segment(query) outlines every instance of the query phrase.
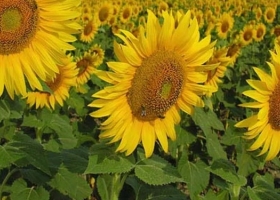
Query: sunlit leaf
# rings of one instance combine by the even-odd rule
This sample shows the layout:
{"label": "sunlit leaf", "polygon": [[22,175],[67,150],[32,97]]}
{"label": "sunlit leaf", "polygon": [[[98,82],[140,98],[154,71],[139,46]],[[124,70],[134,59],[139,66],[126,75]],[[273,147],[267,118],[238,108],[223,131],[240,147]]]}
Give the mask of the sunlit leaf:
{"label": "sunlit leaf", "polygon": [[138,150],[138,157],[139,161],[137,163],[135,167],[135,175],[141,180],[148,184],[153,185],[162,185],[177,182],[183,182],[176,168],[166,161],[158,156],[154,155],[150,158],[146,158],[142,150]]}

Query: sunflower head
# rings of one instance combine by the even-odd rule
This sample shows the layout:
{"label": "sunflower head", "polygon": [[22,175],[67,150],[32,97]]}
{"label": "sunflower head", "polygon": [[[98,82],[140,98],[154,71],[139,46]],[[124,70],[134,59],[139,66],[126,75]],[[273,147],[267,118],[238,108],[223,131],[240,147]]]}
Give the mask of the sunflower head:
{"label": "sunflower head", "polygon": [[267,7],[264,13],[264,20],[268,23],[272,23],[274,20],[276,16],[276,12],[275,8],[271,7]]}
{"label": "sunflower head", "polygon": [[243,106],[242,107],[259,109],[258,113],[255,114],[239,122],[234,126],[242,128],[247,128],[247,132],[243,134],[245,139],[253,140],[253,144],[250,146],[249,150],[253,151],[254,150],[261,149],[258,155],[266,154],[265,160],[270,160],[276,157],[280,150],[280,119],[279,115],[280,109],[280,65],[280,46],[277,44],[275,44],[275,52],[271,51],[271,55],[272,61],[267,63],[270,68],[271,73],[269,74],[258,68],[254,68],[254,70],[258,76],[260,80],[247,80],[248,84],[255,90],[250,90],[243,92],[243,94],[255,100],[254,102],[244,103],[239,106]]}
{"label": "sunflower head", "polygon": [[162,12],[163,24],[159,20],[152,11],[148,10],[148,16],[146,26],[140,26],[137,39],[131,32],[124,30],[120,30],[120,34],[116,34],[124,43],[114,43],[114,50],[118,61],[106,63],[111,71],[97,71],[96,75],[103,80],[111,84],[92,96],[96,99],[89,105],[98,109],[90,114],[95,118],[108,117],[101,125],[102,132],[99,137],[102,139],[110,138],[112,143],[120,141],[117,151],[124,152],[128,155],[132,153],[140,142],[145,150],[146,157],[151,156],[153,152],[155,143],[157,139],[166,153],[168,150],[168,138],[175,140],[176,136],[174,128],[174,124],[178,124],[180,120],[179,109],[192,115],[195,106],[203,107],[204,103],[201,97],[210,91],[214,91],[215,87],[204,85],[204,83],[207,79],[207,72],[218,66],[205,64],[212,56],[215,43],[211,43],[211,38],[208,36],[200,41],[199,28],[196,18],[191,18],[191,13],[182,14],[178,19],[177,23],[172,14],[167,12]]}

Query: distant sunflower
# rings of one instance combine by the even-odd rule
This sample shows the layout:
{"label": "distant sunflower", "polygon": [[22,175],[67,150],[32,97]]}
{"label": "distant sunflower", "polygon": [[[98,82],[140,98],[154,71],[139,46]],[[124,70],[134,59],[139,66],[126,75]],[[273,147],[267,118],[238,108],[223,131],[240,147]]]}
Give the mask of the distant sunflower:
{"label": "distant sunflower", "polygon": [[27,103],[31,108],[34,104],[36,107],[36,109],[46,107],[51,109],[55,109],[55,104],[57,103],[61,106],[63,106],[63,101],[67,98],[69,97],[69,90],[71,86],[75,86],[76,84],[76,77],[78,73],[75,62],[74,62],[69,58],[65,59],[63,59],[63,65],[59,66],[58,67],[59,71],[56,75],[55,78],[50,78],[50,79],[46,81],[46,85],[49,87],[50,91],[42,91],[28,92],[26,97],[27,99]]}
{"label": "distant sunflower", "polygon": [[217,24],[216,31],[217,29],[218,35],[219,37],[223,39],[225,39],[232,28],[234,23],[234,20],[232,16],[228,13],[223,13],[223,14],[220,18]]}
{"label": "distant sunflower", "polygon": [[260,23],[256,25],[255,28],[255,32],[254,39],[257,41],[262,41],[264,36],[266,32],[266,26],[262,23]]}
{"label": "distant sunflower", "polygon": [[79,71],[77,77],[76,82],[77,80],[77,86],[82,85],[86,83],[87,83],[90,78],[90,77],[96,70],[96,66],[94,62],[96,56],[95,54],[93,55],[89,52],[85,52],[83,56],[77,59],[76,64],[77,67]]}
{"label": "distant sunflower", "polygon": [[215,66],[204,65],[213,54],[213,47],[215,43],[211,43],[211,38],[207,37],[200,41],[198,24],[196,19],[191,19],[189,12],[182,16],[176,29],[173,15],[163,11],[163,22],[161,26],[159,21],[149,9],[147,24],[145,30],[141,25],[138,39],[129,31],[121,30],[121,34],[116,34],[124,43],[124,45],[114,42],[114,49],[119,62],[108,62],[108,67],[113,71],[99,71],[95,74],[103,80],[111,84],[113,84],[92,95],[95,99],[89,106],[99,109],[91,113],[91,116],[96,118],[109,117],[100,125],[103,131],[100,135],[100,139],[111,138],[111,143],[121,141],[116,151],[125,152],[127,156],[132,153],[141,141],[145,150],[146,157],[150,157],[154,149],[155,142],[157,139],[166,153],[168,150],[168,138],[175,140],[176,136],[174,128],[174,124],[178,124],[180,121],[179,109],[191,115],[194,113],[194,106],[203,107],[204,103],[200,96],[215,89],[211,87],[203,85],[207,78],[207,74],[205,70],[212,70]]}
{"label": "distant sunflower", "polygon": [[256,90],[250,90],[243,92],[243,94],[255,100],[255,102],[245,103],[241,104],[242,107],[259,109],[258,113],[247,118],[237,123],[235,126],[241,128],[246,127],[248,130],[244,135],[245,138],[250,140],[255,139],[253,143],[248,150],[252,151],[261,148],[259,155],[267,153],[265,160],[271,160],[276,157],[279,152],[280,148],[280,114],[279,116],[280,108],[280,51],[280,47],[277,43],[275,46],[277,53],[271,52],[272,62],[268,62],[269,68],[270,66],[271,76],[258,68],[254,68],[254,70],[257,74],[260,80],[247,80],[248,84]]}
{"label": "distant sunflower", "polygon": [[234,64],[236,60],[240,54],[242,46],[240,43],[233,43],[235,44],[231,44],[228,49],[227,53],[227,57],[230,57],[230,61],[229,64]]}
{"label": "distant sunflower", "polygon": [[275,25],[271,30],[271,34],[277,36],[275,37],[279,37],[280,35],[280,25]]}
{"label": "distant sunflower", "polygon": [[240,38],[241,44],[245,46],[251,43],[253,39],[254,37],[255,39],[255,35],[256,33],[253,27],[253,25],[248,24],[247,26],[246,24],[240,34]]}
{"label": "distant sunflower", "polygon": [[[218,91],[218,84],[222,82],[221,78],[225,77],[224,76],[231,59],[227,54],[228,50],[229,49],[224,47],[215,50],[213,55],[211,59],[206,63],[209,64],[218,64],[218,66],[214,69],[209,71],[208,73],[207,80],[205,83],[205,85],[210,85],[217,89]],[[212,94],[210,91],[207,95],[207,96],[211,96]]]}
{"label": "distant sunflower", "polygon": [[161,1],[158,5],[157,11],[159,16],[161,16],[163,12],[168,10],[169,7],[167,3],[163,1]]}
{"label": "distant sunflower", "polygon": [[264,13],[264,20],[268,23],[272,23],[274,20],[276,16],[276,10],[272,7],[267,7]]}
{"label": "distant sunflower", "polygon": [[127,23],[130,19],[132,15],[132,7],[130,5],[127,5],[123,6],[120,12],[120,21],[123,23]]}
{"label": "distant sunflower", "polygon": [[93,20],[88,21],[84,26],[80,35],[80,40],[84,42],[90,43],[94,38],[94,37],[98,30],[99,26],[98,22],[97,21],[92,19]]}
{"label": "distant sunflower", "polygon": [[65,50],[74,50],[74,47],[66,42],[72,42],[77,39],[70,34],[76,34],[81,27],[73,20],[81,15],[76,8],[80,1],[72,1],[68,0],[55,2],[52,0],[1,0],[0,5],[0,97],[5,87],[10,97],[14,99],[14,94],[26,95],[26,79],[32,88],[42,89],[39,79],[46,80],[47,76],[54,76],[59,70],[57,65],[61,64],[61,58],[65,58]]}
{"label": "distant sunflower", "polygon": [[102,24],[107,24],[108,20],[110,19],[114,12],[113,6],[112,4],[108,2],[105,2],[100,5],[96,7],[96,19],[98,19],[100,23],[100,24],[104,25]]}

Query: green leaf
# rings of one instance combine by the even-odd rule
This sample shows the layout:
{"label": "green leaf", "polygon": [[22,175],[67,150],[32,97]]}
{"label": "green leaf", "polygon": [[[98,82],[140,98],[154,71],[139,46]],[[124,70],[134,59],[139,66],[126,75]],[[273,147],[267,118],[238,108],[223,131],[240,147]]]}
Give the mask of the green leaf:
{"label": "green leaf", "polygon": [[252,188],[248,186],[247,189],[247,191],[249,199],[256,200],[261,200],[256,193]]}
{"label": "green leaf", "polygon": [[192,117],[196,125],[200,126],[202,130],[206,133],[212,128],[218,130],[224,130],[224,126],[223,124],[218,118],[214,112],[210,109],[209,109],[206,111],[205,109],[197,107],[195,107],[195,111]]}
{"label": "green leaf", "polygon": [[134,176],[129,176],[126,180],[126,184],[130,185],[133,189],[135,194],[135,200],[172,200],[170,199],[179,200],[185,200],[186,198],[186,194],[182,193],[179,189],[176,188],[171,185],[158,186],[154,186],[148,185],[143,182],[136,177]]}
{"label": "green leaf", "polygon": [[49,200],[49,194],[42,186],[36,187],[30,187],[32,188],[27,187],[27,183],[22,179],[17,179],[17,180],[13,182],[11,189],[12,192],[10,196],[11,200],[39,200],[37,199],[44,200]]}
{"label": "green leaf", "polygon": [[67,195],[73,199],[84,199],[89,196],[90,196],[91,192],[92,192],[91,189],[87,183],[85,178],[83,178],[77,174],[69,172],[66,168],[62,165],[54,176],[53,178],[48,184],[55,189],[56,189],[60,192],[65,195]]}
{"label": "green leaf", "polygon": [[138,161],[135,167],[135,175],[141,180],[148,184],[153,185],[162,185],[177,182],[183,182],[176,168],[172,166],[172,165],[162,158],[158,156],[154,155],[150,158],[146,158],[142,150],[138,150]]}
{"label": "green leaf", "polygon": [[226,153],[221,145],[221,144],[218,138],[217,133],[216,135],[214,131],[212,133],[206,134],[206,145],[208,154],[214,159],[212,160],[223,159],[227,159],[227,157]]}
{"label": "green leaf", "polygon": [[18,150],[18,148],[7,145],[3,145],[5,146],[0,146],[0,169],[2,169],[10,166],[10,165],[15,163],[16,161],[21,159],[25,157],[25,154],[22,152]]}
{"label": "green leaf", "polygon": [[91,150],[92,152],[90,156],[89,157],[88,165],[85,171],[86,174],[91,173],[96,174],[117,173],[124,173],[129,171],[133,169],[135,165],[135,160],[133,156],[134,155],[127,156],[127,157],[122,154],[117,153],[113,152],[111,148],[108,148],[108,145],[104,144],[98,144],[93,146]]}
{"label": "green leaf", "polygon": [[10,110],[5,101],[4,100],[0,100],[0,122],[4,119],[8,119],[10,115]]}
{"label": "green leaf", "polygon": [[197,195],[205,189],[209,183],[210,177],[210,172],[205,169],[207,165],[201,161],[199,161],[195,163],[188,161],[187,153],[183,153],[183,154],[180,159],[178,165],[178,170],[182,177],[185,181],[187,183],[188,187],[191,197],[195,197]]}
{"label": "green leaf", "polygon": [[260,199],[279,200],[280,198],[280,194],[275,190],[274,183],[274,179],[271,174],[266,173],[266,174],[262,176],[258,174],[255,174],[254,178],[253,176],[254,187],[251,189],[250,194],[249,194],[249,190],[248,192],[248,195],[252,195],[252,194],[257,196]]}
{"label": "green leaf", "polygon": [[227,181],[228,182],[235,184],[235,185],[244,186],[247,182],[246,178],[243,176],[239,175],[236,173],[234,165],[227,160],[221,159],[217,160],[215,160],[211,166],[207,168],[209,171]]}
{"label": "green leaf", "polygon": [[15,139],[8,144],[8,145],[14,148],[17,152],[21,152],[25,155],[24,159],[26,160],[26,164],[30,164],[48,174],[50,174],[50,172],[48,166],[48,162],[46,158],[45,150],[44,150],[42,145],[37,142],[29,137],[28,135],[22,134],[16,134],[13,139]]}
{"label": "green leaf", "polygon": [[70,125],[70,121],[69,119],[64,117],[57,114],[52,114],[49,116],[47,116],[51,118],[49,118],[47,126],[56,132],[58,136],[58,139],[61,143],[64,149],[70,149],[75,147],[77,143],[77,140],[73,134],[72,126]]}
{"label": "green leaf", "polygon": [[247,150],[245,145],[241,143],[238,144],[240,145],[236,145],[237,156],[237,160],[236,164],[238,168],[238,174],[245,176],[245,177],[255,172],[258,168],[260,164],[260,160],[256,157],[252,156]]}
{"label": "green leaf", "polygon": [[20,169],[21,174],[24,179],[28,180],[32,183],[38,185],[43,185],[50,180],[50,176],[48,176],[44,173],[38,170],[27,168],[25,169]]}
{"label": "green leaf", "polygon": [[44,124],[44,122],[39,119],[38,118],[37,116],[33,115],[29,114],[31,115],[25,116],[24,115],[23,122],[21,125],[21,126],[32,127],[37,127],[35,128],[42,127]]}
{"label": "green leaf", "polygon": [[63,150],[62,153],[61,151],[62,161],[67,169],[72,172],[77,173],[84,173],[85,170],[88,164],[88,149],[84,148],[78,148],[77,149]]}

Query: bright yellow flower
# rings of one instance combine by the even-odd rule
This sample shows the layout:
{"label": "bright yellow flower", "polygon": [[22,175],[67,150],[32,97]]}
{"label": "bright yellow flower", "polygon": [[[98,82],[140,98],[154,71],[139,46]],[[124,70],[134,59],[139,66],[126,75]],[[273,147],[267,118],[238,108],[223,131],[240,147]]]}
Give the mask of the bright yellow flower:
{"label": "bright yellow flower", "polygon": [[256,33],[254,29],[253,25],[248,24],[247,26],[246,24],[240,34],[240,40],[241,44],[245,46],[251,43],[253,39],[254,37],[255,39],[255,35]]}
{"label": "bright yellow flower", "polygon": [[219,20],[217,24],[216,31],[217,29],[218,35],[219,37],[223,39],[225,39],[232,28],[234,23],[234,20],[232,16],[228,13],[223,13],[223,14]]}
{"label": "bright yellow flower", "polygon": [[63,101],[67,98],[69,97],[69,90],[71,86],[75,86],[76,84],[76,77],[78,73],[78,69],[76,67],[76,63],[71,60],[70,58],[65,58],[67,59],[63,59],[63,65],[59,66],[58,65],[59,73],[55,75],[57,77],[47,80],[46,85],[49,87],[50,91],[42,91],[28,92],[26,98],[27,96],[27,103],[31,108],[34,104],[36,107],[36,109],[46,107],[51,109],[55,109],[55,104],[57,103],[61,106],[63,106]]}
{"label": "bright yellow flower", "polygon": [[260,41],[264,39],[263,38],[266,32],[266,26],[262,23],[260,23],[256,25],[255,28],[255,33],[254,38],[256,41]]}
{"label": "bright yellow flower", "polygon": [[76,1],[67,0],[54,2],[53,0],[1,0],[0,3],[0,95],[2,95],[5,87],[10,97],[14,99],[14,94],[26,95],[26,80],[32,88],[42,89],[39,79],[45,81],[48,76],[54,76],[59,70],[57,65],[62,64],[60,59],[66,57],[65,50],[74,50],[74,47],[67,43],[77,40],[72,34],[76,34],[81,27],[73,20],[81,15],[77,9],[80,0]]}
{"label": "bright yellow flower", "polygon": [[254,68],[254,70],[260,79],[261,80],[247,80],[248,84],[255,90],[250,90],[243,92],[243,94],[255,100],[254,102],[240,104],[240,106],[248,108],[260,109],[258,113],[249,117],[246,119],[237,123],[236,126],[240,128],[244,127],[249,130],[244,134],[246,139],[255,139],[253,143],[248,150],[252,151],[261,148],[259,155],[267,153],[265,160],[271,160],[276,157],[279,152],[280,148],[280,114],[279,116],[280,108],[280,47],[277,43],[275,46],[277,53],[271,52],[272,62],[268,62],[269,68],[270,66],[271,75],[267,74],[262,70],[258,68]]}
{"label": "bright yellow flower", "polygon": [[264,14],[264,20],[268,23],[272,23],[274,20],[276,16],[276,10],[272,7],[267,7]]}
{"label": "bright yellow flower", "polygon": [[175,141],[176,137],[174,125],[180,122],[179,109],[191,115],[194,113],[194,106],[203,107],[204,103],[200,96],[215,89],[211,87],[202,84],[207,80],[207,75],[206,71],[217,67],[210,65],[204,65],[213,54],[213,47],[215,43],[211,43],[210,36],[200,40],[198,23],[196,19],[191,19],[190,12],[188,12],[180,18],[178,25],[175,27],[175,20],[172,14],[163,11],[163,24],[161,25],[155,15],[149,9],[146,29],[141,26],[138,39],[131,33],[122,29],[120,34],[116,34],[125,44],[114,43],[114,49],[119,62],[108,62],[107,64],[111,71],[99,71],[95,74],[103,80],[111,84],[93,95],[95,99],[89,106],[99,109],[91,113],[92,117],[99,118],[108,117],[101,125],[102,132],[100,135],[100,139],[111,138],[111,143],[121,141],[116,151],[125,152],[127,156],[132,153],[140,142],[142,142],[145,152],[146,157],[151,156],[153,152],[155,143],[157,139],[166,153],[168,150],[168,137]]}

